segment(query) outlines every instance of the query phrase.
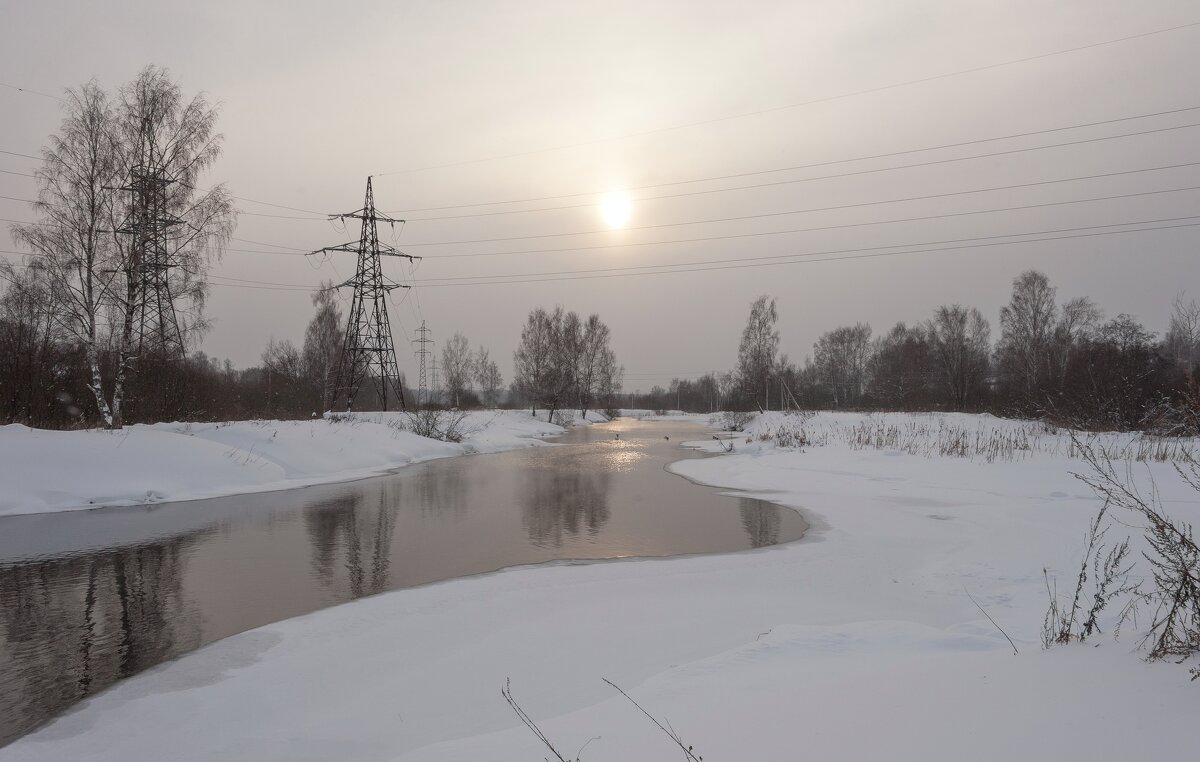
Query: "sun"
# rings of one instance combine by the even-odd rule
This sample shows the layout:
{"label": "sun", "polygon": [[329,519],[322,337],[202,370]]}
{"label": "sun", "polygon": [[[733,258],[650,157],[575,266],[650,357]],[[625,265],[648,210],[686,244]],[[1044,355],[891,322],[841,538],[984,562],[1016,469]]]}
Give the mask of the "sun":
{"label": "sun", "polygon": [[599,208],[602,219],[611,228],[615,229],[624,227],[630,219],[632,210],[632,201],[629,194],[623,191],[612,191],[604,195],[600,201]]}

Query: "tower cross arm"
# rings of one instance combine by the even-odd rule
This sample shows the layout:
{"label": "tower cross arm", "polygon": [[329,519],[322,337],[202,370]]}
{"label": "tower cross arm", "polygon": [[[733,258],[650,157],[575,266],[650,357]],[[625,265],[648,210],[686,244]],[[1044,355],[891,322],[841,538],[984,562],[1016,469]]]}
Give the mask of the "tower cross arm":
{"label": "tower cross arm", "polygon": [[422,259],[422,256],[412,255],[397,250],[390,246],[385,246],[381,245],[379,248],[379,255],[384,256],[402,257],[413,261]]}
{"label": "tower cross arm", "polygon": [[359,249],[360,243],[356,241],[338,245],[323,247],[307,253],[306,256],[310,256],[322,253],[333,252],[359,253]]}
{"label": "tower cross arm", "polygon": [[368,212],[365,210],[358,210],[353,212],[334,214],[329,215],[329,220],[348,219],[355,219],[373,221],[377,223],[400,224],[404,224],[407,220],[392,218],[386,215],[373,212]]}

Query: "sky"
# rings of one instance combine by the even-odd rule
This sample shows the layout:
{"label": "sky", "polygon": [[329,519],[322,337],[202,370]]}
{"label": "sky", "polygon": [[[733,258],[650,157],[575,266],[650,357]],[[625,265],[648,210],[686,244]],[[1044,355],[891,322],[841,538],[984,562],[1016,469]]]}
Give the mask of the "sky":
{"label": "sky", "polygon": [[[366,177],[373,174],[377,208],[407,222],[381,237],[420,261],[388,260],[385,272],[412,289],[395,291],[390,309],[401,369],[414,380],[413,331],[425,320],[437,345],[457,331],[489,349],[509,382],[512,352],[529,309],[559,305],[607,321],[629,391],[732,367],[750,303],[761,293],[777,298],[783,352],[802,361],[823,331],[862,320],[882,334],[897,321],[918,322],[949,302],[979,307],[999,335],[998,314],[1016,275],[1029,268],[1043,270],[1066,298],[1089,295],[1110,315],[1130,313],[1161,334],[1176,293],[1200,294],[1200,176],[1200,10],[1192,0],[1139,2],[905,0],[866,2],[361,2],[348,6],[307,2],[0,2],[0,171],[31,173],[36,155],[63,118],[57,95],[92,78],[113,90],[149,63],[168,68],[188,95],[201,92],[220,105],[224,152],[205,182],[225,182],[242,212],[229,249],[213,267],[208,313],[215,323],[199,349],[242,367],[256,364],[269,338],[299,342],[312,312],[310,288],[353,274],[353,254],[306,257],[301,253],[359,237],[324,216],[361,207]],[[37,194],[32,178],[0,172],[0,195],[21,199]],[[32,220],[28,203],[0,198],[3,219]],[[613,227],[610,193],[628,204],[628,220]],[[3,224],[0,249],[16,250]]]}

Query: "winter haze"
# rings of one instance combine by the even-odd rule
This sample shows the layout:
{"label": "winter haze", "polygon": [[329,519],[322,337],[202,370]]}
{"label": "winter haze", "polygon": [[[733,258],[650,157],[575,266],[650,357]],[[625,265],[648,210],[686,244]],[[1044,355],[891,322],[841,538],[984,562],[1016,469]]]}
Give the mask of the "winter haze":
{"label": "winter haze", "polygon": [[[1195,21],[1193,2],[1020,2],[555,3],[180,3],[6,3],[0,41],[1,82],[56,95],[93,77],[110,89],[128,81],[148,62],[168,67],[188,94],[203,90],[222,105],[223,157],[209,177],[239,197],[324,213],[360,207],[365,177],[374,173],[379,208],[409,219],[394,244],[425,259],[415,271],[418,288],[392,310],[402,370],[412,379],[415,361],[403,344],[423,316],[439,342],[458,330],[490,348],[508,382],[520,325],[531,307],[555,305],[604,316],[626,373],[626,390],[731,367],[749,303],[762,292],[778,297],[783,351],[801,361],[822,331],[863,320],[881,334],[897,320],[922,321],[942,302],[976,305],[993,324],[1015,275],[1033,266],[1047,273],[1063,298],[1088,294],[1110,315],[1127,311],[1161,334],[1175,292],[1200,290],[1195,228],[802,264],[501,285],[420,285],[438,279],[605,269],[850,250],[1194,215],[1200,190],[886,224],[882,221],[1198,186],[1195,166],[899,203],[873,202],[1143,169],[1200,160],[1197,130],[1185,129],[937,165],[722,192],[706,192],[1191,124],[1195,111],[927,152],[724,180],[635,190],[647,186],[841,160],[1192,107],[1200,37],[1196,27],[990,68],[982,68]],[[312,311],[306,286],[349,276],[352,254],[321,259],[262,252],[281,247],[308,250],[358,237],[311,214],[241,200],[237,239],[214,269],[208,313],[216,322],[200,349],[241,366],[255,365],[269,338],[299,340]],[[0,169],[30,173],[37,163],[11,153],[36,154],[62,118],[58,101],[1,87]],[[598,204],[605,192],[625,190],[633,198],[627,227],[608,230]],[[0,173],[0,195],[29,199],[37,191],[31,178]],[[701,221],[869,202],[869,206],[732,221]],[[422,209],[568,194],[569,198],[432,211]],[[4,199],[3,218],[30,220],[28,205]],[[728,236],[840,225],[857,227],[750,237]],[[407,267],[389,261],[393,277],[412,283]],[[598,246],[611,248],[533,253],[528,250]]]}

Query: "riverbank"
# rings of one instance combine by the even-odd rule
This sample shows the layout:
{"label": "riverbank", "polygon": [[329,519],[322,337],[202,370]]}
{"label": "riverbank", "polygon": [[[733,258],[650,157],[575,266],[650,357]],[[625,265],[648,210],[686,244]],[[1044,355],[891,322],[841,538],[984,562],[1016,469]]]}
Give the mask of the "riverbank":
{"label": "riverbank", "polygon": [[[283,489],[361,478],[430,459],[479,452],[493,452],[541,444],[537,438],[561,434],[564,429],[524,410],[467,412],[460,428],[464,436],[462,443],[446,443],[418,436],[404,428],[406,419],[403,413],[366,413],[307,421],[254,421],[133,425],[120,430],[47,431],[15,424],[0,427],[0,516],[187,500]],[[590,411],[588,423],[605,418]]]}
{"label": "riverbank", "polygon": [[[676,464],[672,470],[697,481],[760,495],[800,510],[812,529],[792,545],[726,555],[523,568],[374,597],[238,635],[121,683],[0,752],[2,760],[162,758],[524,760],[547,755],[498,694],[509,678],[514,696],[565,755],[586,760],[672,758],[672,742],[601,679],[610,678],[710,760],[799,758],[949,760],[1185,758],[1195,746],[1200,693],[1184,665],[1144,663],[1135,627],[1084,645],[1041,650],[1040,629],[1047,602],[1043,567],[1063,593],[1078,572],[1085,530],[1099,503],[1071,473],[1084,470],[1065,433],[981,416],[871,416],[821,414],[813,418],[762,417],[733,439],[734,453]],[[1169,463],[1152,459],[1132,464],[1134,477],[1155,485],[1176,516],[1195,521],[1200,505]],[[1100,435],[1109,446],[1137,454],[1128,435]],[[976,603],[1011,637],[1017,648],[981,612]]]}

